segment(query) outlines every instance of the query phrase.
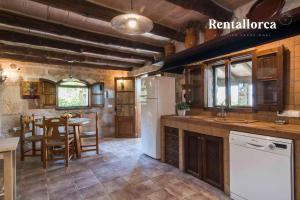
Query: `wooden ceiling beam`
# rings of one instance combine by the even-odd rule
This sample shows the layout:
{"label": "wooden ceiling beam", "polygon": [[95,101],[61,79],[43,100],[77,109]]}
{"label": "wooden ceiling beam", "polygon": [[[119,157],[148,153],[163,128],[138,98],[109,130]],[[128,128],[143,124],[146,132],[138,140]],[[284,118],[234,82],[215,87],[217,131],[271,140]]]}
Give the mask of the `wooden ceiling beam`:
{"label": "wooden ceiling beam", "polygon": [[[82,0],[32,0],[36,2],[37,2],[57,8],[70,11],[76,13],[89,17],[97,19],[108,22],[114,17],[123,13],[119,11],[102,6],[97,4]],[[178,33],[176,30],[172,29],[169,28],[156,23],[154,23],[154,25],[153,29],[151,33],[178,41],[180,38],[178,37]]]}
{"label": "wooden ceiling beam", "polygon": [[232,15],[233,17],[233,12],[223,7],[212,0],[166,0],[169,2],[182,7],[186,9],[193,10],[203,14],[209,17],[211,17],[219,21],[231,21]]}
{"label": "wooden ceiling beam", "polygon": [[19,61],[37,63],[46,64],[59,65],[66,66],[70,66],[87,67],[95,69],[117,70],[128,71],[132,70],[132,68],[126,68],[110,65],[100,65],[84,63],[72,63],[70,64],[69,62],[57,60],[53,60],[48,58],[45,58],[34,56],[19,55],[15,54],[3,53],[0,52],[0,58],[11,59]]}
{"label": "wooden ceiling beam", "polygon": [[115,66],[123,66],[128,68],[135,67],[139,67],[143,66],[141,64],[137,64],[129,63],[121,61],[114,61],[107,59],[98,58],[90,57],[82,55],[74,55],[58,52],[56,52],[44,50],[33,49],[25,47],[20,47],[4,44],[0,44],[0,52],[3,53],[18,55],[25,55],[33,57],[38,57],[48,59],[48,58],[54,60],[60,60],[66,62],[80,62],[78,63],[86,62],[93,63],[101,65],[105,64]]}
{"label": "wooden ceiling beam", "polygon": [[[18,27],[32,29],[30,30],[35,30],[44,32],[68,37],[76,39],[85,40],[93,42],[98,43],[109,45],[115,45],[127,48],[137,49],[151,51],[159,53],[163,53],[164,49],[161,47],[151,45],[142,43],[143,42],[133,41],[129,40],[97,33],[90,32],[77,29],[58,24],[43,21],[5,11],[0,11],[0,23],[2,23]],[[148,57],[142,55],[139,57]],[[148,58],[149,60],[149,55]]]}
{"label": "wooden ceiling beam", "polygon": [[[139,59],[141,58],[133,56],[130,54],[124,53],[105,50],[106,49],[101,49],[94,47],[76,44],[73,44],[61,41],[57,41],[52,39],[42,38],[34,36],[13,32],[12,31],[0,30],[0,40],[24,44],[37,46],[49,48],[54,48],[62,50],[67,50],[79,53],[85,52],[86,53],[91,53],[98,54],[104,56],[112,56],[120,58],[127,59],[132,58]],[[130,61],[125,61],[128,62]]]}

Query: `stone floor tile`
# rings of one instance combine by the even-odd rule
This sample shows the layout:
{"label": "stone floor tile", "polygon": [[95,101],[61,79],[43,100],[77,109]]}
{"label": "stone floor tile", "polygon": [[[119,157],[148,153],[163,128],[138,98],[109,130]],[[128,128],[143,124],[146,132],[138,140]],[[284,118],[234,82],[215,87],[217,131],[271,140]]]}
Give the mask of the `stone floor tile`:
{"label": "stone floor tile", "polygon": [[17,200],[66,200],[70,199],[75,200],[174,200],[182,199],[187,200],[229,200],[229,197],[219,190],[202,181],[171,166],[153,159],[141,153],[141,143],[140,139],[119,139],[103,138],[100,143],[100,155],[96,155],[91,152],[83,155],[81,159],[74,159],[70,162],[70,166],[66,168],[63,162],[49,162],[48,169],[43,169],[39,158],[26,158],[24,162],[17,161]]}
{"label": "stone floor tile", "polygon": [[150,200],[174,200],[176,199],[175,196],[174,196],[164,189],[161,189],[151,194],[147,195],[147,198]]}

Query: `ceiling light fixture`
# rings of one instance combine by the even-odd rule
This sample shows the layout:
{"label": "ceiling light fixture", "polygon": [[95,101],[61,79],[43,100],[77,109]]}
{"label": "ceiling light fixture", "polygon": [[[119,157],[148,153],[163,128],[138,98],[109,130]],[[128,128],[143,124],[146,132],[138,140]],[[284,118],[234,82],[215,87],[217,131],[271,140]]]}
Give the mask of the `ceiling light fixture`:
{"label": "ceiling light fixture", "polygon": [[151,31],[153,27],[153,21],[148,18],[144,16],[137,14],[133,13],[133,4],[132,0],[131,1],[131,13],[126,14],[122,14],[115,17],[111,20],[111,24],[113,28],[119,31],[119,32],[131,35],[140,35]]}

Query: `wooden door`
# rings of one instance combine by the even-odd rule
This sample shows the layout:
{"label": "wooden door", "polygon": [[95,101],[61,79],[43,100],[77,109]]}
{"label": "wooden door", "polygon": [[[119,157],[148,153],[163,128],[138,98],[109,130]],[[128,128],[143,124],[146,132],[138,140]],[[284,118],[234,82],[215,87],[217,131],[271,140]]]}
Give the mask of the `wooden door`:
{"label": "wooden door", "polygon": [[179,166],[179,131],[177,128],[169,127],[165,127],[165,159],[166,163],[167,163],[174,166],[178,168]]}
{"label": "wooden door", "polygon": [[223,178],[224,174],[223,165],[223,138],[212,136],[204,135],[203,138],[202,152],[203,156],[203,169],[202,167],[203,175],[203,180],[209,183],[214,186],[219,188],[223,190]]}
{"label": "wooden door", "polygon": [[124,78],[115,78],[115,108],[116,112],[115,121],[115,136],[118,137],[123,137],[130,138],[137,137],[137,134],[135,126],[135,78],[131,77],[128,77]]}
{"label": "wooden door", "polygon": [[185,132],[185,166],[186,172],[195,176],[199,178],[202,178],[202,144],[200,135],[198,133],[194,133],[186,131]]}

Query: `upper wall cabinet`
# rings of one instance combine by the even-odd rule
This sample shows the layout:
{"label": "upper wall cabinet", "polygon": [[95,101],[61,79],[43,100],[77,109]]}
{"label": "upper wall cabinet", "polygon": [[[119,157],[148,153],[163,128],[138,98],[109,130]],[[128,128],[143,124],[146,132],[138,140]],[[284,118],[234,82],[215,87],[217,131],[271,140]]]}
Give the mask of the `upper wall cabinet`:
{"label": "upper wall cabinet", "polygon": [[283,46],[280,47],[263,51],[256,52],[253,58],[253,81],[255,89],[254,90],[254,95],[256,106],[255,104],[257,110],[268,111],[277,111],[281,112],[283,109],[283,86],[284,72],[283,51]]}
{"label": "upper wall cabinet", "polygon": [[192,66],[186,67],[185,72],[185,86],[184,84],[183,88],[185,91],[185,96],[186,102],[190,104],[193,108],[199,108],[203,107],[203,100],[204,90],[203,86],[204,82],[204,76],[203,67],[200,65],[197,66]]}

